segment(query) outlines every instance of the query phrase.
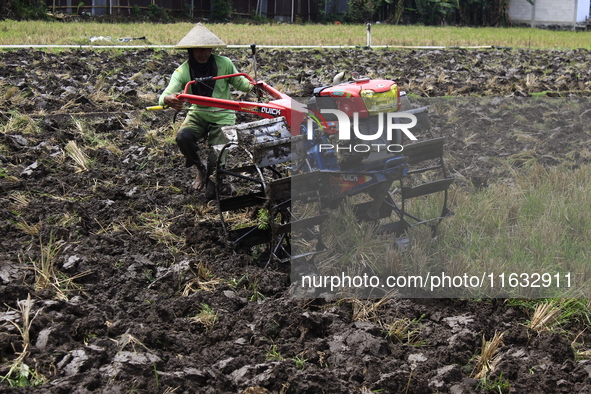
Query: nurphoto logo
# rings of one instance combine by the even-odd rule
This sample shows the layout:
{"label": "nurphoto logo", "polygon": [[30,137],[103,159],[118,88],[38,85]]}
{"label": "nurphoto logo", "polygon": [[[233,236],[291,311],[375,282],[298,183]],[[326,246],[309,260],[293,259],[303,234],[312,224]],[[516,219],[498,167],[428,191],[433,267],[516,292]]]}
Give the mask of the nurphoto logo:
{"label": "nurphoto logo", "polygon": [[[393,141],[394,130],[400,130],[411,140],[416,141],[417,139],[409,129],[417,125],[417,119],[414,114],[402,112],[398,112],[378,113],[378,127],[374,134],[362,134],[359,128],[359,113],[355,112],[353,118],[353,127],[351,127],[351,122],[349,117],[345,112],[335,109],[321,109],[320,114],[331,114],[336,116],[338,120],[338,137],[340,141],[352,140],[351,129],[355,138],[362,141],[383,141],[382,137],[386,132],[386,141]],[[403,146],[397,143],[393,144],[377,143],[372,144],[363,143],[346,146],[335,146],[332,144],[319,144],[320,151],[327,150],[336,149],[340,150],[345,149],[351,152],[363,153],[372,150],[380,151],[385,150],[392,153],[397,153],[403,151]],[[313,123],[312,119],[308,119],[307,130],[307,140],[313,140]],[[411,120],[407,123],[400,123],[396,121],[402,119]]]}

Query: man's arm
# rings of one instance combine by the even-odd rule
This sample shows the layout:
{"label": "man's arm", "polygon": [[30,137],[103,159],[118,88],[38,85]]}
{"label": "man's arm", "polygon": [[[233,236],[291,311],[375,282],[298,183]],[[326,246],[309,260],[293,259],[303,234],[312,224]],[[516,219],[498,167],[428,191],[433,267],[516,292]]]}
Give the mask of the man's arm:
{"label": "man's arm", "polygon": [[176,98],[180,92],[184,90],[186,84],[190,79],[188,66],[188,62],[184,62],[180,67],[175,70],[171,76],[170,82],[164,92],[160,95],[159,100],[159,105],[167,105],[177,110],[181,110],[183,105],[181,101]]}
{"label": "man's arm", "polygon": [[231,79],[231,83],[236,89],[244,92],[248,92],[252,90],[254,87],[254,85],[250,83],[250,81],[246,78],[242,76],[238,76]]}
{"label": "man's arm", "polygon": [[[229,79],[230,84],[236,89],[244,92],[248,92],[252,90],[253,86],[248,79],[242,76],[238,76]],[[221,57],[221,66],[218,62],[218,67],[222,71],[218,70],[218,75],[229,75],[238,73],[237,69],[233,63],[229,58],[225,57]]]}

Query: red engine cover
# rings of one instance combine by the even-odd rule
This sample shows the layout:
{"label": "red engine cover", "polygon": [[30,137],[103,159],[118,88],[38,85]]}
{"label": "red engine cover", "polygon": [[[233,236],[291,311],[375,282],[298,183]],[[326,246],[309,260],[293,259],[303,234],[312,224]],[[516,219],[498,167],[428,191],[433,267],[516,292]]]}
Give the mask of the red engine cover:
{"label": "red engine cover", "polygon": [[377,93],[380,93],[390,91],[392,86],[397,84],[396,82],[389,80],[380,80],[362,79],[354,82],[341,84],[325,88],[320,92],[320,96],[341,97],[361,97],[360,92],[363,90],[372,90]]}
{"label": "red engine cover", "polygon": [[335,100],[339,109],[351,117],[356,111],[361,119],[375,112],[390,111],[397,111],[399,107],[399,93],[396,82],[389,80],[372,80],[368,79],[360,79],[353,82],[340,84],[335,86],[327,87],[320,92],[320,97],[333,97]]}

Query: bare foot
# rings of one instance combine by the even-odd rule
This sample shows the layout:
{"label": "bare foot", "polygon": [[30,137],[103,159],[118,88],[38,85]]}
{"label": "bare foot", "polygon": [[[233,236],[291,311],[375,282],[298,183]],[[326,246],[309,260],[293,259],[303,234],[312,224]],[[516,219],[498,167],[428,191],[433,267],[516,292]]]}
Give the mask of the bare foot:
{"label": "bare foot", "polygon": [[193,185],[193,188],[198,191],[202,189],[205,185],[206,181],[206,175],[204,171],[198,169],[197,172]]}

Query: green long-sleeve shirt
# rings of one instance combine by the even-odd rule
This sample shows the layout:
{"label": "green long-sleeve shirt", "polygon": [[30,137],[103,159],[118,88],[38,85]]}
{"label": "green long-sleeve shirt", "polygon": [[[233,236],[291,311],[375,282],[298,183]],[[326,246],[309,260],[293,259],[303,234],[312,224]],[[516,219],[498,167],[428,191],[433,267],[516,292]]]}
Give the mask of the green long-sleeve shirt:
{"label": "green long-sleeve shirt", "polygon": [[[212,98],[231,99],[230,84],[236,89],[245,92],[252,90],[252,86],[247,78],[241,76],[216,80],[212,94]],[[163,93],[159,96],[159,104],[164,106],[164,97],[170,94],[183,91],[187,83],[191,80],[189,62],[185,61],[182,65],[173,72],[169,84]],[[216,108],[202,106],[192,105],[191,109],[199,109],[199,111],[191,111],[192,116],[197,116],[208,122],[220,124],[234,124],[236,119],[235,111],[226,110],[217,112],[211,112],[212,110],[216,111]],[[230,59],[226,57],[212,54],[216,63],[218,72],[218,76],[234,74],[238,72]]]}

